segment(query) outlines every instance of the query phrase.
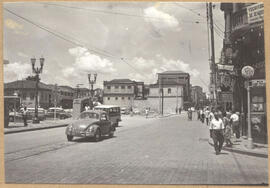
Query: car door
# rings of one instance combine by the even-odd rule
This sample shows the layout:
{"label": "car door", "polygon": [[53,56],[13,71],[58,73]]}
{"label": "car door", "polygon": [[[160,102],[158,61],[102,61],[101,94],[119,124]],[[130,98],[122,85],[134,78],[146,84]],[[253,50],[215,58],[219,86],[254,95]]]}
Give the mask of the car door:
{"label": "car door", "polygon": [[100,125],[102,134],[108,134],[110,131],[110,121],[108,119],[107,115],[104,113],[103,113],[99,116],[101,116],[100,119]]}

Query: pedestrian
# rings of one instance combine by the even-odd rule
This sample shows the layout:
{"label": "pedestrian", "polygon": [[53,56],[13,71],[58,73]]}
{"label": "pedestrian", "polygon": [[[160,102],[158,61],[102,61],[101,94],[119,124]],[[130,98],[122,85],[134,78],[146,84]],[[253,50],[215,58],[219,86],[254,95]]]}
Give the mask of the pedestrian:
{"label": "pedestrian", "polygon": [[236,139],[240,138],[239,122],[239,116],[234,110],[230,118],[231,123],[234,136],[236,137],[234,138],[238,138]]}
{"label": "pedestrian", "polygon": [[188,108],[188,120],[192,121],[192,112],[191,108]]}
{"label": "pedestrian", "polygon": [[147,107],[145,110],[146,118],[148,118],[149,110]]}
{"label": "pedestrian", "polygon": [[209,130],[210,128],[211,133],[211,137],[212,137],[214,144],[214,148],[217,156],[220,153],[223,145],[224,139],[223,135],[224,129],[224,124],[222,120],[219,116],[217,112],[214,113],[214,118],[211,120]]}
{"label": "pedestrian", "polygon": [[204,123],[205,113],[204,115],[204,110],[202,108],[200,111],[200,119],[202,123]]}
{"label": "pedestrian", "polygon": [[182,109],[183,108],[179,107],[179,114],[181,114]]}
{"label": "pedestrian", "polygon": [[24,125],[26,128],[27,124],[27,115],[28,111],[26,106],[25,108],[24,106],[22,115],[23,117]]}
{"label": "pedestrian", "polygon": [[210,112],[208,108],[206,108],[205,113],[205,118],[207,127],[209,124],[209,116]]}
{"label": "pedestrian", "polygon": [[214,117],[214,108],[212,108],[209,114],[209,122],[211,122]]}
{"label": "pedestrian", "polygon": [[226,146],[231,147],[233,144],[231,140],[231,136],[232,130],[230,122],[230,115],[231,117],[230,113],[226,113],[226,111],[223,116],[224,116],[223,121],[225,129],[224,136],[224,140],[226,144]]}
{"label": "pedestrian", "polygon": [[201,119],[200,114],[201,116],[201,109],[198,109],[197,112],[197,120],[200,120]]}
{"label": "pedestrian", "polygon": [[176,106],[176,114],[178,114],[178,108]]}

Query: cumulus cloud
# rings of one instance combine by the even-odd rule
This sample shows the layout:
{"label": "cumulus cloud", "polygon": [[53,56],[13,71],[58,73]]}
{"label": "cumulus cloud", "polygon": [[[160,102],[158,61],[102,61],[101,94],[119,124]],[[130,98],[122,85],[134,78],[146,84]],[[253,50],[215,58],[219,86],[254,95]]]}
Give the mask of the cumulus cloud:
{"label": "cumulus cloud", "polygon": [[175,28],[179,29],[179,23],[177,19],[173,16],[167,13],[163,12],[159,10],[158,11],[156,7],[151,7],[144,9],[144,13],[145,21],[151,23],[155,28],[160,29],[171,28]]}
{"label": "cumulus cloud", "polygon": [[26,58],[28,58],[30,57],[26,54],[22,52],[18,52],[18,56]]}
{"label": "cumulus cloud", "polygon": [[104,74],[107,74],[115,72],[116,70],[113,65],[113,63],[109,60],[105,58],[101,58],[100,56],[90,53],[86,48],[80,47],[75,47],[77,48],[73,48],[69,49],[69,53],[75,58],[75,62],[72,65],[72,67],[68,67],[64,69],[63,70],[64,75],[67,77],[71,75],[80,75],[83,73],[96,72]]}
{"label": "cumulus cloud", "polygon": [[13,81],[19,79],[23,79],[30,75],[31,75],[32,71],[31,66],[29,63],[13,62],[15,63],[11,63],[4,65],[4,82],[8,82]]}
{"label": "cumulus cloud", "polygon": [[16,34],[23,35],[28,35],[28,33],[23,31],[23,27],[24,29],[23,25],[20,24],[11,19],[6,19],[5,22],[4,21],[6,27],[12,30],[14,30],[12,31]]}
{"label": "cumulus cloud", "polygon": [[23,29],[23,25],[20,24],[11,19],[6,19],[5,22],[5,26],[10,29],[17,30],[22,30]]}
{"label": "cumulus cloud", "polygon": [[133,66],[138,70],[138,73],[131,73],[130,72],[129,77],[134,79],[137,80],[144,81],[149,80],[149,83],[153,83],[156,82],[157,73],[163,72],[166,71],[173,71],[177,70],[189,73],[191,77],[195,78],[199,76],[200,72],[196,69],[192,68],[189,64],[182,61],[178,59],[179,60],[168,59],[158,54],[156,57],[159,57],[155,60],[149,59],[145,59],[141,57],[134,58],[132,61]]}

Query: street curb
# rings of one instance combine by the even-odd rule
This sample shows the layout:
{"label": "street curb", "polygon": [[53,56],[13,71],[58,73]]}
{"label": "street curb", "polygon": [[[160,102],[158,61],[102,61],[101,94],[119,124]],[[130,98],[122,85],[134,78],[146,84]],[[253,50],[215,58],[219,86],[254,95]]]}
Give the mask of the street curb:
{"label": "street curb", "polygon": [[[221,149],[223,150],[232,152],[240,154],[244,154],[245,155],[259,157],[264,158],[268,158],[268,154],[260,153],[245,151],[238,149],[233,148],[229,148],[225,146]],[[215,145],[208,140],[209,145],[213,146]]]}
{"label": "street curb", "polygon": [[14,130],[4,132],[4,134],[10,134],[23,132],[34,131],[46,129],[58,128],[62,127],[65,127],[69,124],[67,123],[65,124],[58,125],[43,127],[33,128],[18,130],[16,130],[12,131]]}

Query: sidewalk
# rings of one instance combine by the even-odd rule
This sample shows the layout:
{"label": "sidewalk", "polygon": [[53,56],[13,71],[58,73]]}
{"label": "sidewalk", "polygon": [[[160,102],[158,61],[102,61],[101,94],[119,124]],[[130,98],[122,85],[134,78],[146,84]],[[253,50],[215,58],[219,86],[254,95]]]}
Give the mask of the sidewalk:
{"label": "sidewalk", "polygon": [[4,134],[18,133],[19,132],[32,131],[44,129],[48,129],[52,128],[63,127],[67,126],[71,121],[73,119],[69,118],[68,119],[60,120],[58,119],[54,121],[55,120],[50,120],[40,121],[40,123],[38,124],[33,124],[31,120],[28,121],[28,126],[26,127],[23,126],[25,125],[21,122],[15,122],[17,123],[11,122],[10,121],[9,126],[8,128],[4,128]]}
{"label": "sidewalk", "polygon": [[[233,140],[232,138],[233,144],[233,146],[231,147],[223,146],[223,150],[236,153],[243,154],[251,156],[261,157],[264,158],[268,158],[268,144],[264,144],[254,143],[254,148],[252,149],[250,149],[246,146],[248,145],[248,141],[246,138],[242,137],[238,138],[240,139]],[[213,141],[210,137],[208,142],[212,147],[213,145]]]}

